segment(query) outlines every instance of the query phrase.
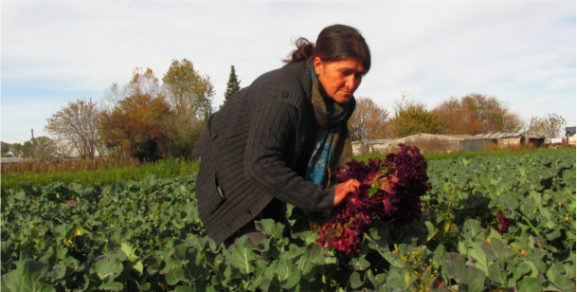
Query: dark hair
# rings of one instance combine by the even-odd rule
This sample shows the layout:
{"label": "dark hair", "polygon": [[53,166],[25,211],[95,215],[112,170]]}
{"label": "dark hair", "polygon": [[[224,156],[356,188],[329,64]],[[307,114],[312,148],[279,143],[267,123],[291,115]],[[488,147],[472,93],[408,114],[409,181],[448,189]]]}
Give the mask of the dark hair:
{"label": "dark hair", "polygon": [[300,38],[295,41],[297,49],[290,53],[288,58],[283,62],[290,64],[319,57],[322,61],[329,62],[353,58],[357,58],[362,62],[364,69],[368,72],[371,65],[371,60],[370,51],[365,40],[358,30],[349,26],[336,24],[325,28],[320,33],[316,41],[316,45],[310,42],[305,38]]}

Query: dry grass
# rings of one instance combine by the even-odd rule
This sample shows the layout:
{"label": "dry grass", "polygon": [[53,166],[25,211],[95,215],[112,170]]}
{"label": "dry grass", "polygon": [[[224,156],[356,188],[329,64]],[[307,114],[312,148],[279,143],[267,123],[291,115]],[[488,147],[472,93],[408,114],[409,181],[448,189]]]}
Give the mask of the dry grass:
{"label": "dry grass", "polygon": [[70,172],[92,170],[111,168],[116,168],[128,166],[135,167],[139,165],[138,159],[100,158],[90,160],[74,159],[46,161],[28,161],[9,163],[1,163],[1,174],[14,173],[21,173],[30,172],[34,173],[53,172]]}

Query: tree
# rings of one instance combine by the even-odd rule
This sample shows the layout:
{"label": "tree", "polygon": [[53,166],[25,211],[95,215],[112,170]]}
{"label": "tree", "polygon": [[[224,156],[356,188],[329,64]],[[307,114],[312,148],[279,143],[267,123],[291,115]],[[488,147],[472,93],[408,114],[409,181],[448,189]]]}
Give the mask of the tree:
{"label": "tree", "polygon": [[26,142],[22,146],[23,158],[34,158],[35,160],[44,161],[49,160],[55,158],[59,156],[58,145],[54,141],[49,138],[45,136],[41,136]]}
{"label": "tree", "polygon": [[166,147],[167,143],[166,138],[166,128],[164,122],[165,118],[170,115],[170,108],[162,96],[154,97],[147,94],[136,94],[130,96],[123,100],[119,101],[111,112],[102,112],[99,123],[99,133],[103,140],[106,147],[118,153],[123,153],[139,159],[139,161],[155,161],[168,155]]}
{"label": "tree", "polygon": [[106,111],[112,111],[112,109],[116,106],[119,101],[127,97],[125,91],[126,90],[121,89],[118,83],[113,83],[110,87],[106,88],[104,94],[99,103],[101,110]]}
{"label": "tree", "polygon": [[186,112],[179,115],[173,114],[166,117],[165,121],[167,140],[167,151],[172,157],[190,158],[194,148],[201,134],[205,127],[205,123],[204,120],[200,120],[193,114],[189,112]]}
{"label": "tree", "polygon": [[17,157],[18,158],[22,157],[23,153],[23,145],[20,143],[15,143],[10,145],[10,153],[11,153],[13,157]]}
{"label": "tree", "polygon": [[186,158],[190,157],[192,150],[196,144],[201,133],[204,129],[206,121],[212,113],[212,100],[214,96],[214,88],[208,76],[203,76],[198,72],[194,70],[193,62],[184,59],[180,62],[174,59],[169,69],[163,78],[163,86],[166,98],[174,110],[174,114],[169,116],[165,120],[168,153],[172,156]]}
{"label": "tree", "polygon": [[74,149],[82,158],[93,158],[100,152],[99,141],[99,137],[97,127],[97,120],[99,115],[99,111],[96,104],[91,99],[74,101],[69,102],[68,106],[64,107],[47,120],[49,124],[44,128],[48,133],[64,140],[70,149]]}
{"label": "tree", "polygon": [[198,118],[203,119],[209,116],[212,112],[212,101],[214,94],[214,89],[208,76],[201,76],[198,72],[194,70],[193,63],[184,58],[181,62],[174,60],[167,72],[162,79],[167,98],[170,104],[176,112],[179,115],[185,112],[190,112],[195,113]]}
{"label": "tree", "polygon": [[510,132],[514,132],[518,131],[522,128],[523,123],[519,117],[508,109],[504,103],[500,101],[495,97],[475,93],[464,96],[459,100],[453,97],[433,109],[432,112],[436,115],[438,120],[440,133],[453,134],[466,134],[473,135],[485,133]]}
{"label": "tree", "polygon": [[548,115],[545,117],[537,117],[535,116],[531,118],[527,132],[527,134],[541,137],[552,138],[562,137],[561,131],[562,127],[566,124],[566,120],[561,116],[557,114],[553,113]]}
{"label": "tree", "polygon": [[241,89],[240,86],[240,80],[238,80],[238,75],[237,77],[234,65],[231,65],[231,70],[229,75],[229,79],[227,84],[227,88],[224,97],[223,105],[221,105],[221,109],[225,102],[227,102],[229,98]]}
{"label": "tree", "polygon": [[468,115],[468,111],[462,107],[460,101],[452,96],[450,99],[443,102],[431,111],[436,114],[439,126],[439,133],[446,134],[467,134],[470,130],[468,123],[464,123],[467,119]]}
{"label": "tree", "polygon": [[1,157],[12,157],[10,150],[11,144],[3,142],[0,142],[1,146]]}
{"label": "tree", "polygon": [[393,137],[399,138],[421,133],[438,134],[439,132],[439,128],[437,118],[435,114],[427,110],[425,105],[422,103],[407,99],[408,95],[406,92],[401,92],[401,99],[395,99],[395,115],[389,122],[391,133]]}
{"label": "tree", "polygon": [[154,97],[161,95],[161,89],[158,78],[155,75],[152,69],[148,68],[143,73],[142,68],[137,67],[133,71],[133,75],[132,79],[124,88],[124,96],[146,95]]}
{"label": "tree", "polygon": [[372,99],[360,97],[356,101],[356,107],[354,112],[349,121],[348,127],[349,126],[351,138],[353,140],[363,140],[384,138],[386,136],[387,124],[387,120],[389,114],[387,110],[382,108],[375,103]]}

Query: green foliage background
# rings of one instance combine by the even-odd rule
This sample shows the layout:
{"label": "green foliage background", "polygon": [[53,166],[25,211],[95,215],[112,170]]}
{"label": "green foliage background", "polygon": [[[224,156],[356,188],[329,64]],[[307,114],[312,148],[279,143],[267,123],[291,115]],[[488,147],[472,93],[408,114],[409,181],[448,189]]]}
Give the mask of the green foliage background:
{"label": "green foliage background", "polygon": [[[314,242],[318,234],[310,230],[308,222],[298,210],[289,209],[292,238],[282,238],[282,225],[269,220],[262,220],[256,224],[267,236],[259,246],[255,246],[243,236],[230,252],[206,237],[199,219],[194,192],[195,174],[173,179],[161,179],[151,175],[139,182],[120,180],[105,186],[95,185],[86,187],[76,183],[65,184],[58,181],[40,188],[24,182],[19,190],[9,190],[9,195],[2,198],[2,245],[1,253],[2,291],[258,291],[446,291],[450,288],[462,291],[488,291],[511,288],[520,291],[575,291],[575,198],[576,192],[575,151],[483,157],[463,157],[429,161],[429,176],[433,188],[423,199],[423,215],[420,220],[399,227],[393,222],[380,222],[364,236],[359,254],[345,254],[323,249]],[[496,214],[499,210],[513,221],[507,233],[500,234],[492,228],[498,223]]]}

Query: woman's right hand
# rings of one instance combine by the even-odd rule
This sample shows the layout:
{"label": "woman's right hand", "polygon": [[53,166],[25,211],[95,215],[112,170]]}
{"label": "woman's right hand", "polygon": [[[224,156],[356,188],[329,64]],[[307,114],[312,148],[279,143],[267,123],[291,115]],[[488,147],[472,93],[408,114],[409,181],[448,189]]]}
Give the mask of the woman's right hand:
{"label": "woman's right hand", "polygon": [[349,180],[343,183],[339,184],[335,187],[334,206],[336,206],[341,203],[348,194],[352,192],[355,192],[361,184],[358,180],[354,179],[349,179]]}

